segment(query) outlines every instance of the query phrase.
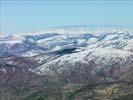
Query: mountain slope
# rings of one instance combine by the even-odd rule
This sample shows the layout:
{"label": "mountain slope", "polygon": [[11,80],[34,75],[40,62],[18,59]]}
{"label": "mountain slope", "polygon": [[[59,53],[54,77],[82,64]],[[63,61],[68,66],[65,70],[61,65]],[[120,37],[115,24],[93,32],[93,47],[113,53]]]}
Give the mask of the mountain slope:
{"label": "mountain slope", "polygon": [[63,34],[58,32],[56,33],[45,33],[43,32],[35,34],[27,34],[16,35],[5,37],[0,38],[0,92],[0,98],[3,100],[65,100],[125,100],[132,100],[133,94],[132,88],[133,78],[133,33],[129,31],[117,31],[113,32],[109,32],[87,33],[65,33]]}

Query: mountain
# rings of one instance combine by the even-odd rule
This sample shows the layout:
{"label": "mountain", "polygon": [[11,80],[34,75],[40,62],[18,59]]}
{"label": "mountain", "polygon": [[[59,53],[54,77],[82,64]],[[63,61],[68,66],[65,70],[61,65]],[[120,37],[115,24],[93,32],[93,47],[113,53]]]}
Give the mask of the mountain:
{"label": "mountain", "polygon": [[133,32],[131,31],[118,30],[98,31],[74,31],[66,29],[67,30],[60,30],[53,32],[43,32],[19,34],[15,34],[8,36],[0,38],[0,80],[1,78],[0,87],[0,97],[4,100],[8,100],[10,97],[10,100],[72,100],[127,100],[131,100],[133,92],[133,58]]}
{"label": "mountain", "polygon": [[29,56],[37,55],[43,53],[50,52],[60,48],[60,49],[70,48],[75,48],[92,47],[92,46],[97,47],[111,48],[122,49],[128,49],[132,50],[132,41],[133,37],[132,33],[125,31],[127,32],[117,32],[109,33],[111,32],[103,33],[81,33],[68,33],[63,34],[57,33],[40,33],[42,32],[35,34],[24,34],[18,35],[20,34],[4,37],[3,36],[0,40],[0,56],[14,55]]}

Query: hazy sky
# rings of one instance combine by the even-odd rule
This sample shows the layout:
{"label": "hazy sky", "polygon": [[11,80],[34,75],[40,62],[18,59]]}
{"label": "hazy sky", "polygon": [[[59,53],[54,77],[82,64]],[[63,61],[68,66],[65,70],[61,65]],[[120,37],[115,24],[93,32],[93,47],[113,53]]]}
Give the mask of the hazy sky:
{"label": "hazy sky", "polygon": [[9,33],[24,32],[28,32],[39,31],[49,27],[54,27],[68,25],[91,25],[89,24],[98,25],[123,25],[127,27],[133,28],[133,1],[131,0],[123,1],[125,0],[106,0],[108,1],[102,0],[69,0],[65,1],[57,0],[29,0],[0,0],[0,33]]}

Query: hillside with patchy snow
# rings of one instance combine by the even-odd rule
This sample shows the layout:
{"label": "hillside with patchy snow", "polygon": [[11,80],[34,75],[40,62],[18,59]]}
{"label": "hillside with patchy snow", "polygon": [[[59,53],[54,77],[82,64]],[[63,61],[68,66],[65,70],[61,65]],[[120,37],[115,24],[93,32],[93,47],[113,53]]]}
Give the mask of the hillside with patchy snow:
{"label": "hillside with patchy snow", "polygon": [[[132,90],[133,76],[133,32],[131,31],[120,30],[96,31],[89,31],[58,30],[54,31],[44,32],[16,34],[0,37],[0,97],[3,100],[7,100],[11,97],[11,100],[57,100],[85,100],[85,98],[92,98],[89,100],[106,100],[112,98],[109,100],[121,100],[122,97],[126,98],[130,98],[127,100],[131,100],[133,92]],[[120,99],[112,99],[114,98],[120,98]]]}

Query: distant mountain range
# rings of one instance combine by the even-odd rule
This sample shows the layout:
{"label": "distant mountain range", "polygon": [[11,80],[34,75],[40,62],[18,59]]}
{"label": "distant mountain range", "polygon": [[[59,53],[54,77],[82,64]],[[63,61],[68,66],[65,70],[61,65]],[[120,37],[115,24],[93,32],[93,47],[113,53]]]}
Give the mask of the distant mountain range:
{"label": "distant mountain range", "polygon": [[[9,86],[12,90],[12,87],[16,87],[20,92],[19,84],[22,89],[23,86],[28,89],[30,95],[32,85],[37,92],[45,85],[42,85],[42,80],[47,80],[47,81],[51,80],[49,84],[54,81],[58,84],[65,84],[65,87],[67,83],[78,84],[79,88],[81,83],[82,85],[89,84],[114,83],[120,82],[133,83],[133,32],[125,30],[98,30],[94,31],[84,30],[85,31],[80,30],[80,31],[60,29],[60,30],[53,31],[19,34],[15,34],[3,37],[0,38],[0,70],[1,80],[0,85],[3,87]],[[44,100],[42,99],[29,99],[32,97],[28,97],[30,98],[26,100]],[[85,99],[87,100],[100,100],[98,99]],[[78,99],[69,99],[70,100],[78,100]],[[27,97],[27,96],[23,94],[23,97]],[[67,99],[58,99],[60,100],[67,100]],[[55,100],[53,99],[45,99],[48,100]],[[63,94],[66,90],[63,90]],[[16,98],[19,98],[18,94]],[[115,100],[114,98],[109,100]],[[61,89],[65,88],[63,86]],[[85,95],[90,95],[89,93]],[[102,100],[107,100],[106,98]],[[18,78],[21,77],[21,80]],[[85,100],[83,99],[79,99],[80,100]],[[23,91],[24,94],[24,90]]]}

